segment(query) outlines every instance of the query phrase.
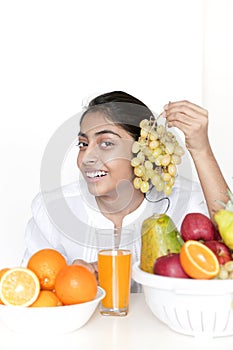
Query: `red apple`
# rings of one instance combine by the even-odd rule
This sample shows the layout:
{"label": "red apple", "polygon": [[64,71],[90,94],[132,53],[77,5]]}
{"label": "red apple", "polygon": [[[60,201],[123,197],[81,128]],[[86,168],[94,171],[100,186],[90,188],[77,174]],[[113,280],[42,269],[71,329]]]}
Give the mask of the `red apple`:
{"label": "red apple", "polygon": [[189,278],[189,277],[184,271],[180,263],[179,253],[170,253],[170,254],[157,258],[154,264],[154,274],[171,277],[182,278]]}
{"label": "red apple", "polygon": [[228,261],[232,260],[231,252],[229,248],[222,242],[220,242],[216,240],[210,240],[212,241],[208,241],[204,242],[205,245],[213,251],[217,258],[219,262],[219,264],[223,265]]}
{"label": "red apple", "polygon": [[191,240],[203,240],[205,241],[210,240],[214,240],[215,238],[216,233],[214,224],[212,222],[208,217],[201,213],[190,213],[185,216],[181,225],[181,234],[184,241]]}
{"label": "red apple", "polygon": [[222,238],[217,227],[216,226],[215,233],[215,240],[220,241],[222,242]]}

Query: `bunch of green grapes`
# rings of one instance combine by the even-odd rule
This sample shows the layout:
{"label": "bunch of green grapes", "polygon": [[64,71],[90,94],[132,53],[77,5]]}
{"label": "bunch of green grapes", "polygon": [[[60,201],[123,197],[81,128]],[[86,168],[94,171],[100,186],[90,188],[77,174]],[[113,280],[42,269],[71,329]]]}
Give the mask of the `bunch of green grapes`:
{"label": "bunch of green grapes", "polygon": [[220,265],[220,269],[219,273],[216,277],[216,279],[220,279],[222,280],[229,279],[233,279],[233,260],[231,260],[222,265]]}
{"label": "bunch of green grapes", "polygon": [[134,187],[141,190],[141,192],[146,193],[149,189],[151,184],[155,187],[158,192],[162,191],[167,195],[171,194],[177,172],[177,165],[181,163],[181,158],[184,153],[184,149],[179,144],[174,135],[163,125],[157,125],[156,120],[151,120],[145,119],[141,121],[140,126],[141,130],[139,139],[132,144],[132,151],[134,155],[131,161],[131,164],[134,168],[134,172],[135,176],[134,181]]}

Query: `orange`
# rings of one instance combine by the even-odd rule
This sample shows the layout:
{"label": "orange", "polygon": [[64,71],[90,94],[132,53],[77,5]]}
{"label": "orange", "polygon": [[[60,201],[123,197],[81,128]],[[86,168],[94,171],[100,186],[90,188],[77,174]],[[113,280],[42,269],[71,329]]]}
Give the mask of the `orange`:
{"label": "orange", "polygon": [[[1,280],[1,279],[4,273],[10,269],[8,268],[2,268],[0,271],[0,282]],[[0,298],[0,304],[4,304],[3,303]]]}
{"label": "orange", "polygon": [[187,240],[183,245],[180,252],[180,262],[184,270],[190,278],[201,279],[209,279],[213,278],[218,275],[220,267],[218,260],[215,254],[205,245],[199,241],[191,240]]}
{"label": "orange", "polygon": [[40,282],[41,289],[48,290],[54,290],[55,279],[57,275],[61,268],[67,265],[66,261],[61,253],[53,249],[46,248],[41,250],[40,250],[33,254],[30,258],[28,262],[27,267],[34,271],[39,278]]}
{"label": "orange", "polygon": [[1,279],[4,273],[10,269],[8,268],[2,268],[0,271],[0,282],[1,280]]}
{"label": "orange", "polygon": [[20,267],[16,268],[12,268],[5,272],[1,278],[0,289],[0,293],[2,302],[7,305],[22,306],[26,307],[32,304],[37,298],[39,294],[40,290],[40,283],[38,278],[34,272],[27,268]]}
{"label": "orange", "polygon": [[94,299],[96,295],[97,291],[97,281],[95,275],[89,270],[86,267],[78,265],[67,265],[61,269],[56,278],[55,285],[55,290],[56,294],[63,304],[67,305],[81,303],[89,301]]}
{"label": "orange", "polygon": [[62,304],[61,302],[54,292],[49,290],[41,290],[37,299],[30,307],[46,307],[61,306]]}

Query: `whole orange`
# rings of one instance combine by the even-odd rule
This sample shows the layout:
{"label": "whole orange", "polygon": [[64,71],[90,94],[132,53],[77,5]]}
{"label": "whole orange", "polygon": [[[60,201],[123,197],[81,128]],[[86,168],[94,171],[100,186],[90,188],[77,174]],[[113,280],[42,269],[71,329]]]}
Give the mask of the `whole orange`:
{"label": "whole orange", "polygon": [[62,304],[58,297],[57,296],[53,291],[47,290],[41,290],[37,299],[30,307],[48,307],[61,306]]}
{"label": "whole orange", "polygon": [[46,248],[41,250],[40,250],[33,254],[30,258],[28,262],[27,267],[34,271],[38,277],[40,281],[40,285],[43,290],[54,290],[55,280],[57,275],[61,268],[67,265],[67,263],[65,259],[61,253],[53,249]]}
{"label": "whole orange", "polygon": [[97,281],[95,275],[89,270],[85,267],[78,265],[67,265],[62,268],[59,272],[56,278],[55,283],[55,290],[56,294],[63,304],[68,305],[72,304],[76,304],[86,302],[94,299],[96,295],[97,291]]}

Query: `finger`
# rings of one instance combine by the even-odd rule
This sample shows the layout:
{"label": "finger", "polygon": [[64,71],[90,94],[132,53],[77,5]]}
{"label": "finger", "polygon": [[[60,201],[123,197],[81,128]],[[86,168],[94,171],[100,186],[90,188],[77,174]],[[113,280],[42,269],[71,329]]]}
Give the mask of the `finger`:
{"label": "finger", "polygon": [[200,114],[204,116],[208,116],[208,111],[205,109],[193,103],[184,100],[184,101],[173,102],[169,102],[168,104],[164,106],[164,110],[167,112],[173,113],[179,111],[187,114],[191,113],[195,113]]}
{"label": "finger", "polygon": [[93,262],[92,264],[96,272],[97,271],[98,273],[98,262],[96,261],[97,262]]}
{"label": "finger", "polygon": [[185,134],[183,135],[187,135],[190,130],[190,124],[186,124],[180,121],[175,120],[170,122],[168,122],[168,127],[175,127],[182,131]]}
{"label": "finger", "polygon": [[177,122],[184,124],[185,124],[190,127],[192,126],[195,121],[194,120],[195,118],[188,116],[182,113],[180,113],[176,112],[178,113],[173,113],[166,116],[166,119],[168,123],[172,123]]}
{"label": "finger", "polygon": [[91,263],[87,263],[87,262],[80,259],[77,259],[72,262],[73,265],[77,265],[82,266],[86,268],[93,273],[95,273],[95,268]]}
{"label": "finger", "polygon": [[189,121],[177,120],[172,120],[174,121],[169,121],[168,124],[169,127],[175,127],[182,131],[187,138],[188,135],[192,136],[191,135],[201,134],[199,133],[203,130],[205,130],[207,129],[202,127],[204,127],[204,124],[199,124],[201,123],[195,122],[191,123],[189,119]]}

